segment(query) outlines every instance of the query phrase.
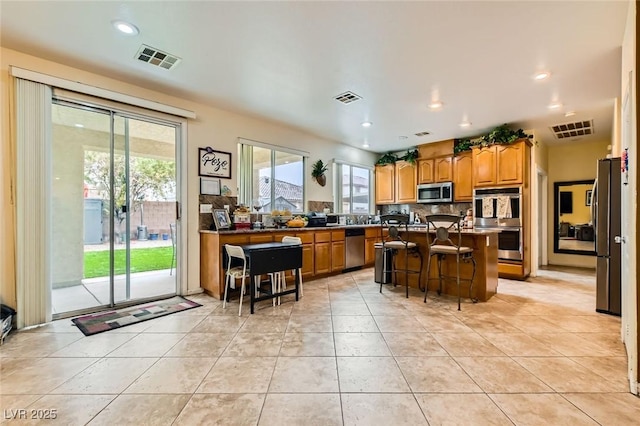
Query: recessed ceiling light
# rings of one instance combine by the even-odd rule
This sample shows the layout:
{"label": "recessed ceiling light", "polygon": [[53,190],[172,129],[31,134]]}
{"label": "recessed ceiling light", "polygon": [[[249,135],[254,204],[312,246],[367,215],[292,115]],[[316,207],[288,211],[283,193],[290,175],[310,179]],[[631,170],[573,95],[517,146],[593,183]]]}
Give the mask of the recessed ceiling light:
{"label": "recessed ceiling light", "polygon": [[363,128],[364,127],[367,128],[372,126],[372,122],[366,121],[361,124]]}
{"label": "recessed ceiling light", "polygon": [[118,20],[114,20],[116,21],[112,21],[112,24],[116,29],[125,34],[134,36],[139,34],[139,29],[134,25],[130,23],[124,21]]}
{"label": "recessed ceiling light", "polygon": [[562,103],[558,102],[559,101],[555,101],[553,102],[546,107],[549,109],[558,109],[562,107]]}
{"label": "recessed ceiling light", "polygon": [[369,148],[369,146],[368,142],[365,141],[362,146],[364,148]]}
{"label": "recessed ceiling light", "polygon": [[81,124],[78,123],[74,125],[75,127],[80,128],[84,128],[84,126],[85,125]]}
{"label": "recessed ceiling light", "polygon": [[545,80],[549,78],[551,74],[547,71],[539,71],[533,76],[534,80],[540,81]]}
{"label": "recessed ceiling light", "polygon": [[575,116],[574,115],[576,114],[575,111],[569,111],[565,113],[565,117]]}
{"label": "recessed ceiling light", "polygon": [[443,103],[441,101],[437,100],[433,101],[427,106],[430,108],[430,109],[435,110],[441,109],[443,107]]}
{"label": "recessed ceiling light", "polygon": [[461,127],[465,128],[470,127],[472,123],[468,121],[464,120],[466,121],[462,121],[459,125]]}

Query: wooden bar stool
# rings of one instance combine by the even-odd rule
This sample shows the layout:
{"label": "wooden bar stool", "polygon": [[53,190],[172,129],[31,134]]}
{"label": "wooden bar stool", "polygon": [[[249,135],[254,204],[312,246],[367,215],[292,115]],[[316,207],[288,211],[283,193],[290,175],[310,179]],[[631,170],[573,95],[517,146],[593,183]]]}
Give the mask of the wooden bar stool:
{"label": "wooden bar stool", "polygon": [[[473,256],[473,248],[462,246],[462,241],[461,224],[464,216],[440,214],[441,215],[426,215],[427,229],[428,260],[427,265],[424,302],[426,303],[427,298],[429,279],[436,279],[430,277],[431,256],[437,256],[439,285],[438,294],[440,295],[442,291],[442,283],[444,279],[456,280],[458,295],[458,310],[460,310],[460,280],[469,281],[469,295],[473,303],[477,302],[472,293],[473,281],[476,271],[476,262]],[[447,255],[456,256],[456,276],[448,276],[442,275],[442,261]],[[470,279],[460,277],[460,261],[473,263],[473,272]],[[451,233],[457,234],[457,238],[454,242],[450,237]],[[430,237],[432,232],[435,232],[434,238]]]}
{"label": "wooden bar stool", "polygon": [[[397,272],[405,274],[406,297],[409,298],[409,287],[408,278],[409,274],[418,274],[418,287],[420,284],[423,259],[418,246],[415,242],[406,241],[401,237],[400,232],[403,231],[406,239],[408,232],[409,215],[401,214],[380,215],[382,242],[382,254],[388,249],[392,250],[392,254],[391,271],[387,270],[387,265],[383,266],[382,276],[387,272],[393,272],[394,287],[397,283]],[[420,266],[418,270],[409,269],[408,260],[410,255],[415,256],[420,258]],[[405,250],[405,257],[404,268],[398,270],[395,259],[400,250]],[[382,292],[382,287],[384,280],[381,280],[380,293]],[[388,232],[388,236],[384,236],[385,228]]]}

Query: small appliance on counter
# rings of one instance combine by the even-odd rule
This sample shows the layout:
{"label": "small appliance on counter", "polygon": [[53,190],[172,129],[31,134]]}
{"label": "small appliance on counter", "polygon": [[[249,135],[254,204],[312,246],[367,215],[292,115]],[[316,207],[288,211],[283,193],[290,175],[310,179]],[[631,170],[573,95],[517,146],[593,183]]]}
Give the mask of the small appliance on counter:
{"label": "small appliance on counter", "polygon": [[242,206],[238,206],[234,212],[233,219],[234,225],[236,229],[250,229],[251,227],[250,212],[248,208]]}
{"label": "small appliance on counter", "polygon": [[307,214],[308,222],[308,227],[326,227],[327,223],[327,215],[324,213],[314,212],[310,212],[312,213]]}

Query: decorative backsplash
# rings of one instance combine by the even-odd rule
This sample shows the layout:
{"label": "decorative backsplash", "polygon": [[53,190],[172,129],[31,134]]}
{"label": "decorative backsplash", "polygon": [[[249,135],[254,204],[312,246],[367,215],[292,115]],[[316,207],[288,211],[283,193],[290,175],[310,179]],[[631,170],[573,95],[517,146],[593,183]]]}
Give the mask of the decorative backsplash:
{"label": "decorative backsplash", "polygon": [[465,215],[467,210],[473,207],[472,203],[454,203],[450,204],[412,204],[390,205],[382,205],[380,212],[382,214],[396,213],[397,212],[409,214],[409,212],[413,212],[423,219],[426,215],[437,214],[460,214],[461,211]]}
{"label": "decorative backsplash", "polygon": [[323,212],[325,208],[329,209],[330,213],[335,213],[334,206],[334,202],[326,201],[308,201],[308,212]]}
{"label": "decorative backsplash", "polygon": [[[213,209],[223,209],[225,205],[229,206],[230,216],[236,208],[237,202],[237,197],[206,195],[199,195],[199,204],[211,204]],[[199,230],[210,230],[213,223],[213,218],[211,213],[199,213]]]}

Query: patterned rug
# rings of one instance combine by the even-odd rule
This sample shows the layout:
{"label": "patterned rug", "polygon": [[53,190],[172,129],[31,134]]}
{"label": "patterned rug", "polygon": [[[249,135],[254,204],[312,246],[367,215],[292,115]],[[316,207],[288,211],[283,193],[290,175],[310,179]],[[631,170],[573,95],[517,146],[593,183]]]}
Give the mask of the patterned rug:
{"label": "patterned rug", "polygon": [[198,307],[202,305],[179,296],[168,299],[157,301],[113,311],[98,313],[79,317],[71,320],[75,325],[87,336],[134,324],[186,310]]}

